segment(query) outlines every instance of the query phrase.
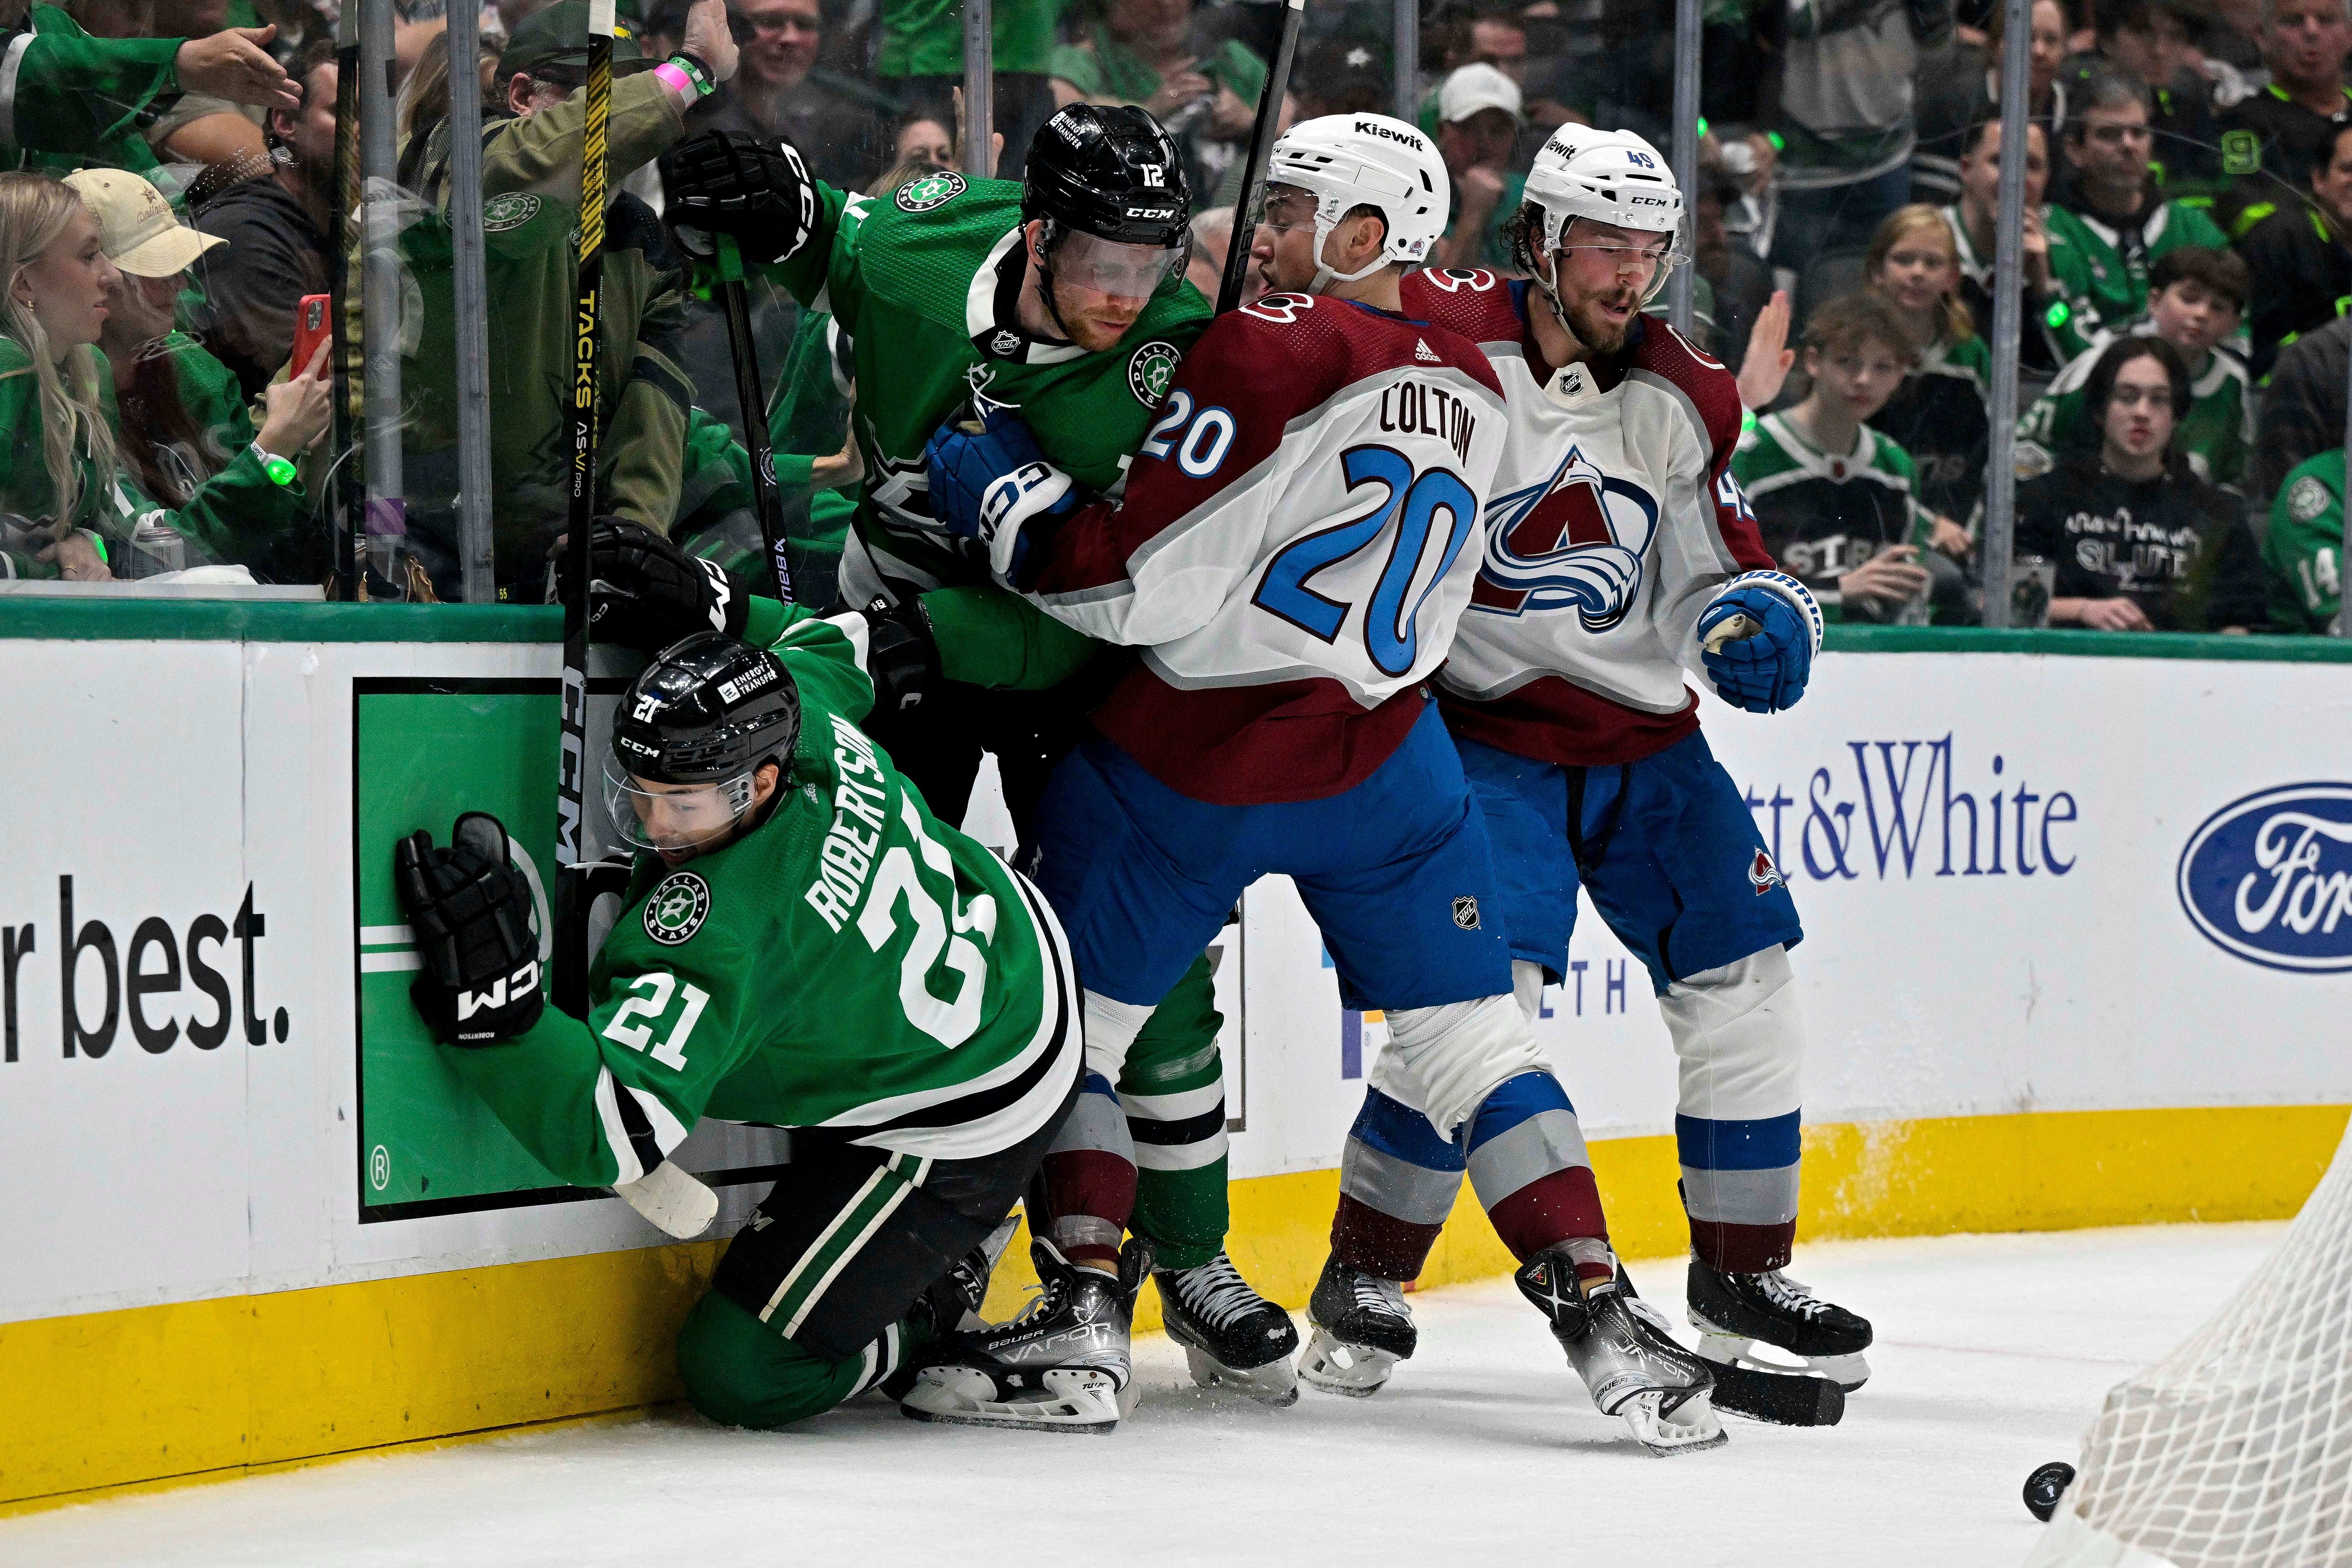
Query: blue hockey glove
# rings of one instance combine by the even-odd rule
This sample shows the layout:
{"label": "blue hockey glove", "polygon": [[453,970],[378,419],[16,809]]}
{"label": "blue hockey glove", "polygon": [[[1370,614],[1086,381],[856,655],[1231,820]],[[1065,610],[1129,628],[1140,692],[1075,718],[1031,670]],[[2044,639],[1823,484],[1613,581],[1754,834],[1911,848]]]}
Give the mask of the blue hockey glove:
{"label": "blue hockey glove", "polygon": [[1778,572],[1757,571],[1733,577],[1702,613],[1698,624],[1703,662],[1724,700],[1759,714],[1787,710],[1803,696],[1812,660],[1821,647],[1822,618],[1817,604],[1801,581]]}
{"label": "blue hockey glove", "polygon": [[1018,588],[1028,581],[1044,536],[1077,504],[1070,476],[1047,463],[1028,427],[1015,414],[992,413],[982,432],[974,435],[951,423],[940,426],[925,448],[933,517],[950,534],[981,542],[997,578]]}

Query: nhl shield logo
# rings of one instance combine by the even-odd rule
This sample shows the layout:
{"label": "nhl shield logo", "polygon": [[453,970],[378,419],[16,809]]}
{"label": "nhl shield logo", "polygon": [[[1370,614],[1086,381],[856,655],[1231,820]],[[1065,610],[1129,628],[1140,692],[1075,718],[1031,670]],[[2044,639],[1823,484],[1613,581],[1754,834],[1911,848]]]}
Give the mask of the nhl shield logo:
{"label": "nhl shield logo", "polygon": [[1769,853],[1760,847],[1754,851],[1748,875],[1756,894],[1760,897],[1775,887],[1786,888],[1785,878],[1776,866]]}
{"label": "nhl shield logo", "polygon": [[1466,931],[1480,930],[1481,921],[1477,899],[1472,895],[1456,896],[1452,901],[1452,919],[1457,928]]}
{"label": "nhl shield logo", "polygon": [[1128,383],[1133,395],[1147,408],[1156,407],[1164,397],[1181,357],[1181,353],[1171,342],[1153,340],[1139,346],[1131,357],[1128,368]]}
{"label": "nhl shield logo", "polygon": [[541,198],[529,194],[506,194],[492,198],[483,205],[483,228],[486,233],[504,232],[521,226],[536,216],[541,206]]}
{"label": "nhl shield logo", "polygon": [[963,191],[967,183],[961,174],[950,170],[941,170],[902,185],[896,193],[895,203],[901,210],[911,214],[928,211],[940,206]]}
{"label": "nhl shield logo", "polygon": [[648,938],[662,945],[674,946],[684,943],[698,931],[708,915],[711,900],[706,880],[691,870],[680,870],[665,879],[646,899],[642,921]]}

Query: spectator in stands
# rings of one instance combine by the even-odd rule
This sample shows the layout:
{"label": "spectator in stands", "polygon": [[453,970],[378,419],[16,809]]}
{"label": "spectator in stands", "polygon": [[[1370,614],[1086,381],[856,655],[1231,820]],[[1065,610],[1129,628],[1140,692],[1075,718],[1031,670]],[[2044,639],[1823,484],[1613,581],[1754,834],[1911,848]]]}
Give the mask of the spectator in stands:
{"label": "spectator in stands", "polygon": [[1866,291],[1832,301],[1814,311],[1804,331],[1803,366],[1811,384],[1805,398],[1787,410],[1760,416],[1741,436],[1731,465],[1755,511],[1764,544],[1785,571],[1806,582],[1831,618],[1855,621],[1925,621],[1933,572],[1938,608],[1952,616],[1965,611],[1965,585],[1956,566],[1940,555],[1920,558],[1936,521],[1914,499],[1914,464],[1900,446],[1868,424],[1897,387],[1920,348],[1894,307]]}
{"label": "spectator in stands", "polygon": [[183,94],[200,93],[243,104],[292,106],[297,95],[268,47],[275,27],[230,28],[199,37],[93,39],[62,10],[21,0],[0,0],[0,58],[8,61],[10,89],[0,104],[0,164],[66,170],[86,163],[147,172],[159,166],[154,154],[134,127],[140,112],[168,108]]}
{"label": "spectator in stands", "polygon": [[[1983,121],[1969,133],[1960,162],[1961,200],[1941,211],[1955,236],[1962,278],[1959,298],[1976,321],[1990,329],[1994,319],[1993,283],[2001,121]],[[2027,169],[2024,178],[2024,221],[2022,237],[2021,370],[2028,376],[2045,381],[2068,361],[2071,353],[2048,318],[2059,297],[2050,265],[2046,207],[2042,204],[2047,177],[2046,144],[2040,125],[2026,126]]]}
{"label": "spectator in stands", "polygon": [[1899,314],[1914,342],[1927,344],[1887,401],[1867,422],[1901,446],[1916,465],[1915,492],[1920,504],[1938,517],[1932,543],[1954,558],[1964,558],[1970,549],[1966,532],[1952,520],[1972,516],[1980,493],[1990,429],[1985,401],[1990,369],[1989,351],[1968,308],[1957,296],[1961,281],[1957,240],[1946,217],[1934,207],[1916,204],[1900,209],[1879,226],[1867,256],[1868,288]]}
{"label": "spectator in stands", "polygon": [[2225,247],[2227,240],[2200,209],[2163,198],[2153,177],[2147,86],[2122,67],[2101,61],[2080,77],[2080,98],[2064,132],[2065,147],[2075,170],[2078,209],[2053,205],[2048,217],[2050,267],[2069,310],[2059,338],[2078,353],[2128,327],[2146,310],[2150,263],[2179,246]]}
{"label": "spectator in stands", "polygon": [[2094,11],[2097,54],[2138,76],[2151,89],[2153,155],[2159,184],[2177,193],[2185,183],[2207,180],[2220,172],[2213,84],[2203,69],[2197,44],[2209,29],[2209,21],[2189,0],[2096,0]]}
{"label": "spectator in stands", "polygon": [[2262,544],[2270,630],[2284,633],[2336,635],[2341,613],[2345,475],[2344,449],[2339,447],[2316,455],[2293,469],[2280,488],[2269,512],[2269,524]]}
{"label": "spectator in stands", "polygon": [[[1066,0],[994,0],[991,11],[993,100],[990,125],[1005,138],[1000,177],[1022,178],[1031,138],[1057,108],[1051,79],[1052,58],[1056,47],[1056,22]],[[909,113],[919,113],[946,124],[956,119],[955,97],[961,88],[964,71],[961,0],[879,0],[879,47],[873,67],[877,85]]]}
{"label": "spectator in stands", "polygon": [[1510,269],[1510,252],[1501,227],[1523,203],[1525,174],[1511,168],[1517,137],[1523,121],[1519,88],[1493,66],[1475,62],[1452,71],[1440,89],[1440,123],[1434,136],[1452,183],[1452,219],[1445,235],[1432,250],[1431,266]]}
{"label": "spectator in stands", "polygon": [[1159,120],[1185,153],[1192,190],[1204,199],[1218,189],[1227,170],[1237,163],[1244,152],[1268,72],[1265,62],[1237,39],[1217,42],[1190,0],[1109,0],[1101,17],[1084,41],[1055,49],[1051,66],[1055,107],[1077,101],[1140,105]]}
{"label": "spectator in stands", "polygon": [[[2183,246],[2160,257],[2151,270],[2150,312],[2133,331],[2171,343],[2189,371],[2192,403],[2173,435],[2174,447],[2201,480],[2233,489],[2242,479],[2252,440],[2252,403],[2248,372],[2235,353],[2221,347],[2236,334],[2249,292],[2248,269],[2240,257],[2225,249]],[[2017,467],[2021,478],[2043,474],[2077,446],[2095,446],[2101,434],[2088,409],[2088,384],[2104,346],[2085,352],[2068,366],[2019,421]]]}
{"label": "spectator in stands", "polygon": [[2352,301],[2352,124],[2336,131],[2326,157],[2312,167],[2309,203],[2290,203],[2260,223],[2238,243],[2252,278],[2252,368],[2257,377],[2267,374],[2280,349],[2301,335],[2346,313]]}
{"label": "spectator in stands", "polygon": [[895,101],[866,82],[837,75],[816,65],[824,25],[817,0],[740,0],[730,14],[747,32],[735,74],[721,90],[696,105],[688,116],[689,130],[724,129],[768,140],[786,140],[800,153],[812,174],[841,188],[860,188],[892,163],[891,137],[900,111]]}
{"label": "spectator in stands", "polygon": [[2017,493],[2016,552],[2049,558],[2057,567],[2050,624],[2103,630],[2247,631],[2266,625],[2262,559],[2236,498],[2200,481],[2174,447],[2174,437],[2191,403],[2189,370],[2177,349],[2161,338],[2129,336],[2103,349],[2084,384],[2085,415],[2100,437],[2096,447],[2070,451],[2052,471],[2021,484]]}
{"label": "spectator in stands", "polygon": [[272,154],[271,174],[232,184],[197,208],[197,221],[225,242],[200,259],[194,274],[204,302],[190,313],[193,336],[234,373],[247,398],[254,397],[286,363],[292,345],[298,303],[305,295],[327,292],[330,258],[329,237],[336,189],[335,150],[338,68],[331,39],[308,46],[293,63],[292,78],[303,96],[299,110],[270,110],[266,125]]}
{"label": "spectator in stands", "polygon": [[893,144],[893,174],[899,164],[920,164],[931,170],[953,167],[956,137],[952,127],[921,114],[904,118],[896,131]]}
{"label": "spectator in stands", "polygon": [[2345,434],[2347,358],[2352,358],[2352,321],[2341,319],[2305,334],[2276,355],[2258,407],[2254,449],[2247,468],[2244,490],[2255,501],[2275,494],[2288,472],[2315,455],[2342,445]]}
{"label": "spectator in stands", "polygon": [[1706,298],[1700,312],[1706,319],[1709,350],[1727,363],[1736,363],[1746,347],[1759,314],[1775,293],[1769,270],[1748,245],[1734,243],[1726,226],[1726,214],[1740,202],[1741,188],[1718,163],[1702,153],[1693,211],[1693,268]]}
{"label": "spectator in stands", "polygon": [[1953,32],[1953,0],[1908,0],[1903,5],[1835,5],[1821,0],[1786,0],[1786,35],[1781,54],[1776,130],[1783,142],[1775,175],[1780,206],[1769,259],[1775,267],[1798,271],[1824,247],[1865,246],[1881,220],[1909,200],[1909,164],[1915,139],[1913,79],[1919,51],[1939,47]]}
{"label": "spectator in stands", "polygon": [[111,559],[126,577],[184,565],[247,563],[268,555],[280,538],[300,527],[309,503],[290,461],[327,430],[331,384],[319,374],[304,374],[269,388],[258,437],[175,509],[157,506],[120,467],[116,436],[107,413],[110,375],[97,348],[121,275],[105,255],[100,220],[72,189],[44,174],[0,174],[0,426],[11,437],[0,450],[0,527],[4,574],[107,579]]}
{"label": "spectator in stands", "polygon": [[2222,172],[2239,184],[2225,217],[2232,235],[2242,235],[2310,188],[2312,170],[2326,157],[2337,132],[2352,122],[2352,93],[2344,80],[2345,63],[2352,47],[2352,0],[2263,0],[2263,56],[2271,76],[2267,85],[2221,114],[2219,123]]}

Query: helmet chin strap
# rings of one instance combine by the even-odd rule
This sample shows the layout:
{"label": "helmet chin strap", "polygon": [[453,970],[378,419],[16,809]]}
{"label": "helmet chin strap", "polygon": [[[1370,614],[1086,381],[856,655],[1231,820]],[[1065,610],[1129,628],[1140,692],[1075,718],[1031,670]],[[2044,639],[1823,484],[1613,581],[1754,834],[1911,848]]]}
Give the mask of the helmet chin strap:
{"label": "helmet chin strap", "polygon": [[1317,272],[1305,291],[1311,295],[1326,294],[1329,284],[1355,282],[1370,277],[1390,263],[1384,253],[1376,255],[1370,263],[1355,272],[1340,274],[1323,258],[1329,239],[1343,217],[1337,216],[1326,218],[1318,209],[1317,220],[1316,243]]}
{"label": "helmet chin strap", "polygon": [[1541,270],[1530,269],[1533,280],[1543,296],[1559,326],[1575,343],[1580,342],[1566,312],[1557,287],[1558,253],[1556,248],[1549,258],[1550,265],[1549,276]]}
{"label": "helmet chin strap", "polygon": [[[1054,275],[1048,259],[1055,235],[1055,224],[1051,217],[1040,220],[1043,226],[1038,243],[1030,252],[1030,259],[1038,275],[1040,293],[1048,314],[1066,342],[1075,342],[1075,337],[1059,311],[1054,287]],[[1024,247],[1030,244],[1024,232]]]}

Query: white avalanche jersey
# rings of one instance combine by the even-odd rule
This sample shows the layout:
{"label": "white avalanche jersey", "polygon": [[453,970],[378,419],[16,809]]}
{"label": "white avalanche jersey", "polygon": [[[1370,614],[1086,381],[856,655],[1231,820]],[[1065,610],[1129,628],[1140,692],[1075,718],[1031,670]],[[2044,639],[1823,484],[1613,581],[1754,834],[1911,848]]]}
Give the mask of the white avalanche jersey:
{"label": "white avalanche jersey", "polygon": [[1487,542],[1475,589],[1437,684],[1454,731],[1525,756],[1573,766],[1625,763],[1659,752],[1697,728],[1696,699],[1683,683],[1685,671],[1706,678],[1696,627],[1701,611],[1731,575],[1774,566],[1729,465],[1741,427],[1741,408],[1733,375],[1656,318],[1642,317],[1617,355],[1554,374],[1535,345],[1526,311],[1545,307],[1524,282],[1506,282],[1485,271],[1416,272],[1405,283],[1406,309],[1478,343],[1491,362],[1508,402],[1508,436],[1486,508]]}
{"label": "white avalanche jersey", "polygon": [[1085,508],[1058,529],[1030,593],[1039,605],[1081,632],[1141,649],[1140,665],[1092,715],[1097,729],[1172,788],[1214,804],[1319,799],[1360,783],[1402,741],[1427,701],[1421,683],[1443,660],[1471,594],[1484,544],[1481,510],[1505,446],[1505,405],[1492,369],[1472,343],[1442,329],[1338,300],[1279,294],[1217,320],[1185,357],[1118,501]]}

